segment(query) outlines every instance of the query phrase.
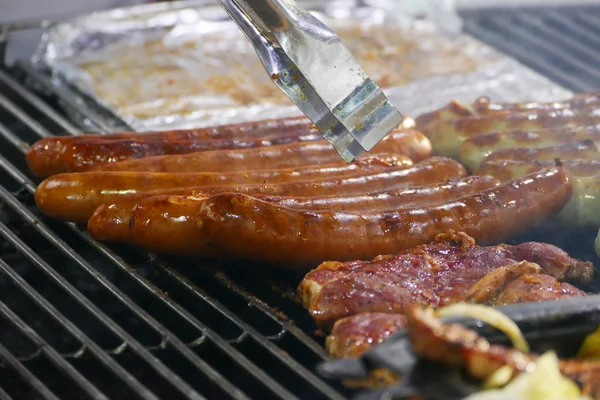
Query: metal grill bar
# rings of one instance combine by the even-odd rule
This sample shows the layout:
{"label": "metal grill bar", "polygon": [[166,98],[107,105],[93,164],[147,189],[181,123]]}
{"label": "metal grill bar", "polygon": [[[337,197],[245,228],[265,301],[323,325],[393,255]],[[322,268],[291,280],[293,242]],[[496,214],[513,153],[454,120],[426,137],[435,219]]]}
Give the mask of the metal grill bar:
{"label": "metal grill bar", "polygon": [[[146,255],[153,264],[173,277],[182,288],[197,298],[207,303],[241,328],[242,333],[237,339],[238,343],[244,341],[247,335],[283,363],[286,367],[296,371],[301,378],[325,397],[330,398],[342,398],[339,394],[287,354],[282,352],[277,346],[217,301],[189,282],[166,262],[153,255]],[[153,285],[148,282],[120,257],[115,254],[104,245],[96,242],[84,231],[73,224],[68,224],[71,229],[100,253],[104,255],[121,269],[125,271],[146,289],[159,298],[188,322],[203,332],[205,336],[216,343],[248,371],[253,372],[262,384],[269,387],[282,398],[294,398],[291,393],[279,385],[216,334],[210,330],[183,308],[165,296]],[[253,299],[252,305],[259,308],[273,319],[282,325],[281,332],[272,339],[279,340],[289,332],[302,342],[307,344],[310,350],[319,356],[323,356],[323,349],[300,330],[284,320],[265,304]],[[68,246],[43,224],[36,224],[35,229],[41,232],[54,246],[73,259],[89,273],[94,274],[94,269],[80,256]],[[0,164],[15,180],[23,185],[30,194],[35,188],[32,182],[10,164],[7,160],[2,158]],[[6,127],[0,127],[0,135],[6,139],[23,152],[26,144]],[[11,81],[11,86],[18,94],[22,91],[36,98],[7,74],[3,74],[1,81]],[[11,208],[15,208],[20,215],[32,223],[33,214],[24,213],[18,200],[12,198]],[[56,113],[49,117],[63,127],[69,127],[70,123]],[[241,289],[237,294],[250,300],[250,295]],[[131,308],[130,302],[126,297],[122,297],[123,302]],[[71,126],[67,131],[73,134],[77,130]],[[91,120],[94,126],[103,125]],[[114,286],[111,291],[120,293]],[[102,285],[110,284],[106,279]],[[42,107],[35,106],[39,110],[44,111]],[[225,284],[224,280],[216,278],[220,282]],[[110,122],[103,126],[113,126]],[[137,313],[144,310],[134,309]],[[146,313],[145,320],[149,317]]]}
{"label": "metal grill bar", "polygon": [[[138,314],[162,336],[164,341],[172,345],[214,381],[218,383],[234,398],[243,399],[247,398],[245,395],[203,361],[194,355],[192,351],[172,333],[168,331],[132,301],[128,299],[113,285],[101,275],[69,246],[55,235],[43,222],[39,222],[35,216],[21,205],[19,201],[5,189],[0,186],[0,198],[10,205],[22,217],[36,228],[53,245],[66,255],[70,257],[108,289],[128,307]],[[173,381],[180,389],[184,389],[189,398],[201,398],[197,393],[177,376],[167,369],[135,340],[99,310],[80,293],[51,268],[42,261],[38,256],[22,243],[17,244],[27,250],[28,258],[43,266],[53,278],[70,291],[74,299],[85,304],[88,309],[92,310],[93,314],[122,338],[131,347],[140,352],[145,361],[151,364],[166,378]],[[14,176],[19,178],[29,192],[33,193],[36,189],[32,182],[12,168],[6,159],[0,156],[0,164]],[[225,347],[233,355],[241,358],[237,361],[245,362],[245,366],[253,372],[258,372],[258,368],[246,361],[245,357],[229,347],[226,343],[219,340],[219,344]],[[7,129],[0,126],[0,134],[8,136],[12,142],[17,143],[17,149],[25,149],[26,142],[18,143],[19,139]],[[273,390],[281,392],[292,397],[294,396],[284,389],[263,373],[258,376],[273,386]],[[200,331],[208,331],[206,327],[200,325]],[[128,273],[134,273],[132,267],[127,267]],[[68,224],[77,231],[80,230],[73,224]],[[147,285],[149,289],[156,293],[156,289]],[[214,333],[212,339],[218,338]],[[0,223],[0,233],[3,227]]]}
{"label": "metal grill bar", "polygon": [[[314,374],[299,364],[286,353],[282,353],[280,349],[224,307],[217,301],[209,296],[194,285],[189,283],[183,276],[178,273],[166,262],[151,254],[146,254],[150,262],[178,280],[178,282],[194,295],[199,297],[238,325],[260,344],[266,348],[269,353],[285,363],[287,367],[297,372],[308,383],[330,398],[339,398],[338,394]],[[322,348],[299,329],[286,320],[282,319],[281,315],[276,313],[265,304],[249,294],[226,278],[225,272],[219,271],[214,275],[217,281],[230,288],[234,286],[234,292],[241,296],[253,306],[258,308],[272,319],[282,325],[282,332],[289,332],[305,345],[320,358],[325,357],[325,353]],[[92,245],[101,250],[120,266],[131,272],[131,267],[123,264],[123,260],[114,254],[103,245],[90,238],[88,234],[77,229],[77,233]],[[178,312],[183,314],[187,320],[198,324],[198,321],[180,307],[175,306]],[[36,73],[35,78],[37,79],[39,74]],[[199,268],[206,268],[200,264]],[[171,301],[169,305],[174,306]]]}
{"label": "metal grill bar", "polygon": [[540,72],[547,75],[551,79],[575,91],[581,92],[600,87],[600,72],[597,67],[600,57],[598,50],[600,43],[600,6],[580,7],[564,6],[559,8],[523,9],[502,9],[479,11],[463,11],[466,31]]}
{"label": "metal grill bar", "polygon": [[80,130],[77,129],[69,122],[53,109],[32,93],[24,88],[8,75],[4,71],[0,70],[0,81],[18,94],[29,103],[31,104],[67,132],[72,135],[81,135]]}
{"label": "metal grill bar", "polygon": [[[80,387],[84,389],[89,396],[95,399],[109,399],[102,393],[51,347],[32,329],[22,320],[4,303],[0,301],[0,312],[12,323],[18,326],[19,330],[36,344],[40,347],[41,351],[58,367],[67,373]],[[4,274],[10,277],[13,281],[18,282],[12,270],[8,264],[0,259],[0,268]],[[0,223],[0,229],[4,230],[6,227]]]}
{"label": "metal grill bar", "polygon": [[59,400],[46,386],[19,361],[0,343],[0,357],[3,361],[9,365],[15,370],[35,389],[37,393],[45,399],[52,400]]}
{"label": "metal grill bar", "polygon": [[[175,376],[172,372],[167,370],[145,349],[134,339],[122,330],[106,317],[97,309],[76,289],[57,273],[11,231],[7,226],[0,222],[0,235],[33,263],[37,267],[41,269],[75,300],[83,303],[92,314],[103,321],[107,325],[129,346],[133,348],[148,362],[158,366],[157,370],[166,378],[175,380],[184,385],[184,390],[190,394],[194,394],[196,399],[203,399],[203,397],[194,392],[190,387]],[[114,361],[104,353],[102,349],[98,346],[57,310],[3,261],[0,266],[4,273],[43,309],[61,323],[69,332],[83,343],[85,347],[91,350],[95,356],[107,366],[115,370],[120,376],[124,377],[126,382],[136,389],[141,396],[148,399],[158,399]],[[5,199],[4,195],[8,193],[4,188],[0,187],[0,195]]]}

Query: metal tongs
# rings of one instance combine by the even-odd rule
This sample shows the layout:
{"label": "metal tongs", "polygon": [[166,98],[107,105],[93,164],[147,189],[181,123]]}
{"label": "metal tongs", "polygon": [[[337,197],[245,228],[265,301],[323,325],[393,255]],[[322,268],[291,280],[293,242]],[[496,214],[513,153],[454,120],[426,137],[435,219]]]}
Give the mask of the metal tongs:
{"label": "metal tongs", "polygon": [[370,150],[391,131],[403,121],[402,115],[388,100],[381,90],[365,73],[356,60],[334,32],[305,10],[298,8],[294,0],[218,0],[230,16],[242,30],[252,44],[270,76],[277,85],[316,126],[323,136],[331,143],[346,162],[351,162],[362,153]]}

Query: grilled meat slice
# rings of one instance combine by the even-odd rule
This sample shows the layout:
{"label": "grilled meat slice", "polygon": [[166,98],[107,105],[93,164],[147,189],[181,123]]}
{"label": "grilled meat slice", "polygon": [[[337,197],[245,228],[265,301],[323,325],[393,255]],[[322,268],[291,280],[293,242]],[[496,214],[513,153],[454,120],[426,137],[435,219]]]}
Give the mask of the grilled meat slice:
{"label": "grilled meat slice", "polygon": [[415,305],[440,306],[465,299],[465,292],[493,270],[525,260],[538,263],[541,268],[537,273],[549,274],[558,279],[590,280],[594,269],[591,263],[574,260],[561,250],[551,245],[539,243],[526,243],[514,246],[504,245],[481,247],[476,245],[474,239],[464,233],[451,232],[437,236],[434,242],[391,255],[379,256],[372,261],[336,262],[325,262],[305,276],[299,287],[304,304],[320,327],[327,329],[331,327],[336,320],[363,312],[401,313]]}
{"label": "grilled meat slice", "polygon": [[[500,268],[488,274],[465,292],[465,296],[455,300],[466,301],[489,305],[501,306],[510,304],[556,300],[568,297],[586,295],[585,292],[567,283],[557,281],[553,276],[538,273],[542,269],[534,263],[521,262]],[[405,317],[401,314],[371,313],[362,313],[337,321],[326,341],[326,345],[330,356],[335,358],[356,357],[404,327]]]}
{"label": "grilled meat slice", "polygon": [[[535,361],[536,356],[532,354],[526,354],[510,348],[491,344],[475,332],[460,325],[445,325],[424,310],[414,309],[406,313],[407,321],[406,326],[414,348],[417,353],[428,360],[445,363],[455,367],[464,368],[469,375],[477,379],[485,379],[500,368],[506,365],[512,367],[516,374],[525,370],[530,362]],[[581,387],[583,395],[589,396],[593,398],[600,398],[600,362],[592,361],[565,360],[560,362],[559,367],[562,374],[576,383]]]}
{"label": "grilled meat slice", "polygon": [[371,313],[362,313],[350,317],[344,318],[336,322],[330,334],[326,340],[326,347],[330,356],[334,358],[356,358],[376,344],[380,343],[388,337],[398,331],[404,328],[406,320],[403,314]]}

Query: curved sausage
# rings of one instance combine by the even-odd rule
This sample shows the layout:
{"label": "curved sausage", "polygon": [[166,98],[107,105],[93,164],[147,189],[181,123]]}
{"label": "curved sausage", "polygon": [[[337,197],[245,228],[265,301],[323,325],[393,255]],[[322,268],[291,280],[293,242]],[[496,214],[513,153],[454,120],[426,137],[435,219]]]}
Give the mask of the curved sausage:
{"label": "curved sausage", "polygon": [[427,131],[430,125],[438,121],[445,120],[455,120],[461,118],[475,116],[477,113],[471,105],[466,104],[464,105],[456,101],[451,101],[446,106],[434,111],[425,113],[417,117],[415,121],[417,129]]}
{"label": "curved sausage", "polygon": [[[108,236],[112,234],[153,252],[192,255],[207,255],[207,251],[202,245],[203,241],[202,232],[197,229],[196,220],[204,200],[209,196],[204,194],[198,196],[158,196],[141,200],[133,209],[129,224],[122,227],[128,228],[129,235],[109,225],[103,227],[101,221],[90,219],[88,226],[92,236],[112,240]],[[438,204],[496,186],[499,182],[491,177],[469,177],[459,180],[416,187],[412,186],[374,194],[339,197],[335,196],[321,197],[292,197],[272,196],[252,194],[255,198],[287,208],[310,210],[323,210],[369,213],[386,210],[397,210]]]}
{"label": "curved sausage", "polygon": [[454,120],[441,120],[433,122],[426,127],[418,126],[432,141],[434,154],[442,155],[455,158],[459,158],[459,151],[462,141],[470,137],[492,132],[500,132],[520,130],[531,130],[573,128],[596,125],[600,123],[600,115],[595,114],[591,111],[575,111],[567,109],[548,111],[533,111],[517,113],[512,113],[505,115],[490,115],[467,117]]}
{"label": "curved sausage", "polygon": [[[59,143],[44,143],[44,139],[34,144],[26,156],[28,165],[33,174],[44,178],[59,173],[85,171],[95,167],[121,161],[163,155],[184,154],[222,150],[231,157],[244,158],[253,152],[243,150],[253,149],[259,153],[262,148],[266,147],[308,142],[303,151],[308,154],[312,148],[308,144],[319,144],[318,152],[329,160],[338,152],[316,131],[312,131],[304,135],[300,135],[287,133],[271,137],[258,137],[231,139],[194,140],[178,141],[140,140],[116,140],[112,141],[83,139],[64,147]],[[382,152],[404,154],[417,161],[425,158],[431,155],[431,143],[423,134],[412,129],[400,128],[392,132],[371,150],[371,154]],[[137,164],[125,164],[125,168],[130,169],[135,165],[140,169],[153,164],[154,160]],[[183,163],[166,162],[172,167],[169,171],[181,171]],[[200,168],[207,165],[207,162],[195,161],[194,168]],[[174,169],[173,165],[179,165],[178,169]],[[206,171],[196,169],[197,173]],[[164,158],[158,161],[164,164]],[[115,167],[119,170],[126,170],[119,167]],[[273,166],[277,160],[272,160]],[[208,156],[215,158],[214,154]]]}
{"label": "curved sausage", "polygon": [[36,176],[45,177],[64,172],[77,171],[85,171],[97,165],[131,159],[162,155],[194,153],[212,150],[253,148],[307,141],[319,141],[324,139],[317,130],[300,136],[294,132],[286,132],[276,136],[223,139],[191,140],[158,140],[137,138],[133,139],[119,139],[113,140],[80,138],[64,146],[59,142],[51,142],[46,138],[33,144],[26,155],[26,161],[31,172]]}
{"label": "curved sausage", "polygon": [[287,118],[271,119],[197,128],[169,130],[164,131],[122,132],[103,134],[85,134],[77,136],[64,136],[48,138],[39,141],[49,143],[59,143],[63,146],[82,139],[107,140],[138,139],[155,140],[192,140],[225,139],[259,136],[259,137],[272,135],[277,136],[285,132],[290,132],[297,131],[301,134],[305,134],[311,131],[317,131],[313,123],[304,116]]}
{"label": "curved sausage", "polygon": [[563,208],[572,194],[572,187],[565,172],[559,168],[552,168],[460,199],[436,206],[361,215],[330,211],[309,211],[288,209],[241,194],[226,193],[215,195],[204,201],[196,222],[204,237],[204,245],[224,257],[253,260],[291,268],[313,267],[324,260],[340,260],[370,259],[380,254],[389,254],[432,241],[438,233],[451,230],[462,231],[473,237],[482,244],[498,243],[537,225]]}
{"label": "curved sausage", "polygon": [[549,161],[557,159],[584,159],[589,160],[600,159],[600,153],[592,140],[584,140],[582,141],[575,141],[552,147],[536,148],[505,149],[494,152],[485,158],[484,161],[499,160],[526,160]]}
{"label": "curved sausage", "polygon": [[[556,165],[556,161],[520,160],[490,160],[482,163],[478,169],[473,173],[476,175],[489,175],[494,177],[503,182],[510,180],[516,179],[534,172]],[[600,160],[586,160],[576,159],[574,160],[561,160],[558,162],[571,178],[587,177],[594,176],[600,176]]]}
{"label": "curved sausage", "polygon": [[488,97],[481,97],[475,100],[474,104],[462,104],[456,101],[452,101],[445,106],[437,110],[423,114],[416,119],[416,124],[419,129],[424,129],[429,124],[441,120],[450,120],[472,116],[493,115],[505,115],[518,112],[543,111],[552,111],[562,109],[571,109],[573,110],[586,109],[600,105],[600,91],[596,92],[579,94],[565,101],[557,102],[537,103],[533,102],[527,103],[498,103],[492,102]]}
{"label": "curved sausage", "polygon": [[489,98],[481,97],[476,100],[473,105],[473,109],[479,114],[484,114],[497,113],[505,111],[516,112],[539,110],[540,111],[546,111],[562,109],[571,109],[576,110],[584,108],[595,107],[600,105],[600,91],[595,92],[584,93],[576,95],[566,101],[539,103],[535,102],[523,103],[494,103]]}
{"label": "curved sausage", "polygon": [[237,171],[229,173],[158,173],[107,171],[60,174],[46,179],[37,188],[35,197],[37,206],[41,211],[60,219],[64,219],[75,222],[85,222],[96,208],[102,204],[124,195],[146,192],[154,190],[186,187],[242,184],[273,184],[300,181],[306,181],[369,173],[376,173],[386,170],[401,170],[413,164],[407,157],[393,157],[386,159],[372,157],[363,159],[351,164],[341,163],[322,166],[307,166],[300,168],[246,171]]}
{"label": "curved sausage", "polygon": [[[458,179],[466,176],[466,172],[460,164],[453,160],[441,158],[431,158],[404,170],[359,176],[325,179],[317,181],[298,182],[270,185],[237,185],[206,187],[196,187],[157,191],[124,196],[113,201],[107,202],[94,211],[88,221],[88,229],[91,234],[98,239],[115,241],[129,241],[129,225],[133,208],[143,199],[155,196],[167,197],[172,196],[202,196],[226,192],[244,193],[255,195],[259,194],[275,196],[301,196],[305,197],[324,196],[348,196],[354,194],[362,194],[374,192],[379,193],[412,186],[444,182],[451,179]],[[180,211],[184,216],[186,211]]]}
{"label": "curved sausage", "polygon": [[520,131],[498,132],[480,135],[465,139],[460,146],[459,155],[459,159],[468,169],[472,171],[478,168],[480,164],[487,156],[496,151],[508,149],[523,148],[541,148],[561,145],[573,140],[595,139],[600,138],[600,133],[595,126],[590,127],[585,127],[561,129],[550,129],[534,131]]}
{"label": "curved sausage", "polygon": [[[251,170],[272,168],[273,164],[280,168],[295,167],[304,165],[333,163],[340,160],[339,156],[329,143],[324,141],[317,142],[304,142],[250,149],[213,151],[198,153],[151,157],[129,160],[101,165],[92,169],[109,171],[180,172],[215,172],[241,170]],[[392,139],[394,153],[406,155],[417,162],[431,156],[431,144],[427,138],[418,131],[406,130],[393,133]],[[369,154],[380,154],[386,150],[388,143],[383,143],[376,146]]]}
{"label": "curved sausage", "polygon": [[[550,223],[562,228],[594,228],[600,225],[600,160],[570,160],[559,163],[571,179],[573,187],[573,195],[568,203]],[[541,170],[555,163],[550,161],[529,161],[491,160],[483,163],[477,172],[482,174],[491,175],[503,181],[517,179],[531,173]]]}

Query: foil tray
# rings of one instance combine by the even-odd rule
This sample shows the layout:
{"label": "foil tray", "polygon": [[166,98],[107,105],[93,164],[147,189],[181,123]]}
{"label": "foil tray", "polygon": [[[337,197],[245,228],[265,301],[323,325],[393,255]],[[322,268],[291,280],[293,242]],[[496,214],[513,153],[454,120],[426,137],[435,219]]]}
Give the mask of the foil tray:
{"label": "foil tray", "polygon": [[[296,115],[301,113],[279,90],[267,75],[250,44],[217,3],[209,0],[193,0],[181,2],[152,4],[93,13],[53,25],[45,34],[33,59],[34,67],[51,71],[54,84],[71,91],[73,95],[87,97],[99,103],[136,130],[188,128]],[[355,55],[369,76],[379,83],[391,101],[406,115],[413,116],[436,109],[453,99],[467,102],[483,95],[499,101],[548,101],[569,98],[572,93],[472,37],[462,33],[462,23],[452,0],[384,1],[335,0],[331,1],[299,1],[301,5],[334,29]]]}

